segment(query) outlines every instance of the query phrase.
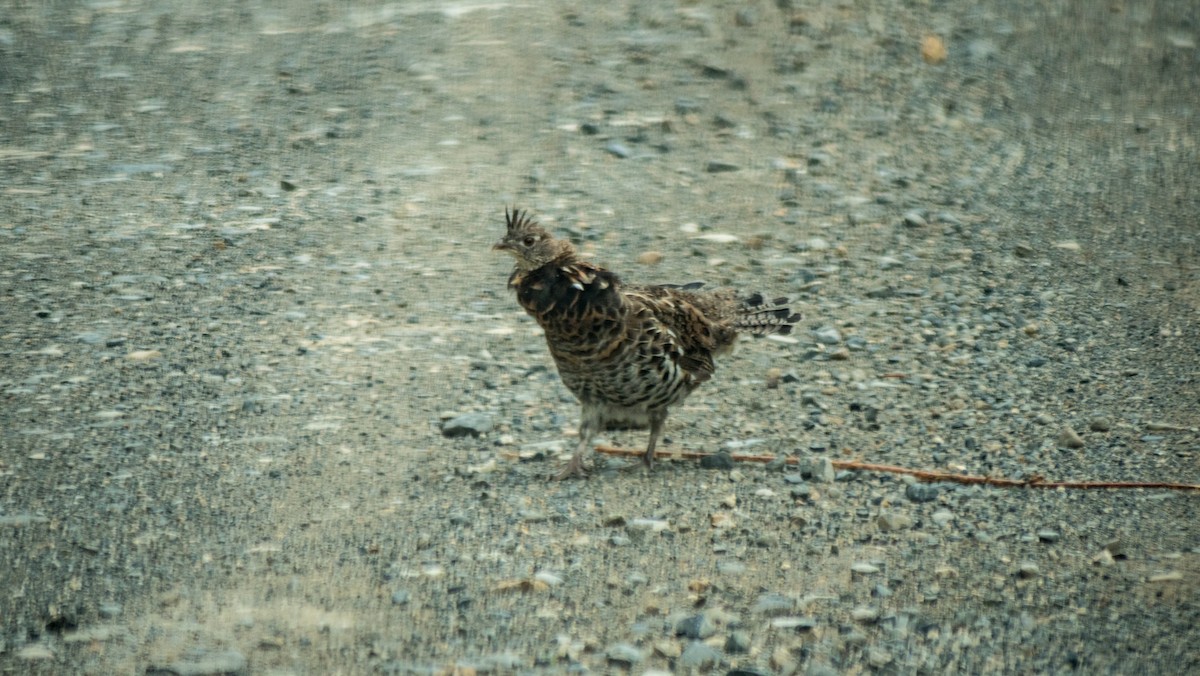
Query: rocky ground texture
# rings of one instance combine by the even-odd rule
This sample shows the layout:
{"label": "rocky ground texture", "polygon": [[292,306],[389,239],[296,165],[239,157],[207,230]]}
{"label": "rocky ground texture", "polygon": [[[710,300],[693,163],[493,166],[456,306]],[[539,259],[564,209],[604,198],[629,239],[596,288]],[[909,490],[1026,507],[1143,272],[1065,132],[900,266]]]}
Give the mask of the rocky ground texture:
{"label": "rocky ground texture", "polygon": [[[831,461],[855,460],[1005,478],[1200,483],[1200,12],[1194,2],[1126,3],[683,2],[581,3],[200,3],[122,1],[13,4],[0,19],[0,667],[8,673],[635,673],[810,674],[899,673],[1182,673],[1200,668],[1200,493],[1170,490],[1046,490],[917,483],[896,475],[838,470]],[[668,422],[666,449],[780,456],[770,465],[665,460],[650,474],[610,458],[586,481],[548,482],[572,444],[577,407],[557,377],[538,332],[504,287],[510,261],[489,251],[514,203],[628,278],[642,282],[705,281],[797,297],[806,318],[790,340],[747,340]],[[607,442],[639,448],[645,432],[612,431]]]}

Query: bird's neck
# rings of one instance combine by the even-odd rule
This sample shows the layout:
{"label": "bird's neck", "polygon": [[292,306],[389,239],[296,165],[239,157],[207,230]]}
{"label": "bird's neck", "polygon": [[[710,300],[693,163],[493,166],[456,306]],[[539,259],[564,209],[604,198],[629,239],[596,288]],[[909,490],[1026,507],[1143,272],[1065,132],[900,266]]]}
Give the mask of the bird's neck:
{"label": "bird's neck", "polygon": [[610,312],[619,310],[622,301],[617,289],[619,281],[616,275],[597,266],[585,263],[572,256],[557,259],[538,268],[529,271],[515,270],[508,285],[517,292],[518,299],[523,308],[544,326],[549,322],[573,317],[575,321],[592,311]]}

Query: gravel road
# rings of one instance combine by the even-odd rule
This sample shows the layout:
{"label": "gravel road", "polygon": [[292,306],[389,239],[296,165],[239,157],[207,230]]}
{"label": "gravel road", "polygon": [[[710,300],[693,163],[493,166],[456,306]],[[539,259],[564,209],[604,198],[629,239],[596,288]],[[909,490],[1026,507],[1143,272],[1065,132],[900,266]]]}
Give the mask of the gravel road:
{"label": "gravel road", "polygon": [[[0,672],[28,674],[533,674],[1186,673],[1200,670],[1200,492],[1159,489],[1055,490],[918,483],[897,475],[834,468],[844,459],[1012,479],[1200,483],[1200,13],[1196,2],[649,2],[204,3],[119,1],[8,3],[0,23]],[[514,204],[633,282],[707,282],[796,297],[806,318],[788,340],[746,340],[668,422],[664,450],[771,455],[773,464],[665,459],[650,474],[611,457],[586,481],[548,482],[572,448],[578,407],[558,379],[537,328],[504,287],[511,260],[489,251]],[[606,432],[606,443],[640,448],[645,431]]]}

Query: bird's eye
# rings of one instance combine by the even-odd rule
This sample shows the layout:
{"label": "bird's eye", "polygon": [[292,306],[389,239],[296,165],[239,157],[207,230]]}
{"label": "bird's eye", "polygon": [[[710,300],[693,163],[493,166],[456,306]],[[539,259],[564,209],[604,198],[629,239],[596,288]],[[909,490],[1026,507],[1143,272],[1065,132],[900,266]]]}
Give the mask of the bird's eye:
{"label": "bird's eye", "polygon": [[526,247],[530,247],[534,245],[537,241],[534,236],[526,236],[523,240],[523,245]]}

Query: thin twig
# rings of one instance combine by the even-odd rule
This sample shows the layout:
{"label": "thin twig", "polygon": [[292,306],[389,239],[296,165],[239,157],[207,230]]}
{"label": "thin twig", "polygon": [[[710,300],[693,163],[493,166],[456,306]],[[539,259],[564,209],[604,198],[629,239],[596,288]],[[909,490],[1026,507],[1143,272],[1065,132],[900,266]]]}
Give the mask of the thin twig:
{"label": "thin twig", "polygon": [[[925,482],[949,482],[1006,487],[1051,488],[1096,489],[1104,488],[1115,489],[1135,488],[1154,489],[1187,490],[1200,491],[1200,484],[1161,482],[1051,481],[1039,476],[1033,476],[1027,479],[1009,479],[924,470],[917,470],[896,466],[851,461],[831,460],[833,467],[847,470],[880,472],[911,475]],[[597,444],[596,451],[602,454],[629,457],[642,457],[643,451]],[[656,457],[697,460],[711,454],[692,451],[657,452]],[[777,460],[775,456],[764,455],[730,454],[731,459],[736,462],[767,463]],[[799,464],[800,459],[793,457],[784,458],[785,463],[791,465]]]}

